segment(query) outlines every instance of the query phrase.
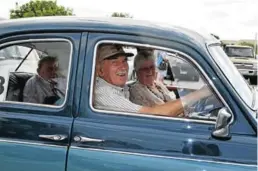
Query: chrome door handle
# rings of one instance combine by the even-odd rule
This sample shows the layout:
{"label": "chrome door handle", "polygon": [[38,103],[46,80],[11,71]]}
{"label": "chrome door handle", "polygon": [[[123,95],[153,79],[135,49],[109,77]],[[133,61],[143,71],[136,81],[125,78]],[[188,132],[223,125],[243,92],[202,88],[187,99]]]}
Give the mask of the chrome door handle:
{"label": "chrome door handle", "polygon": [[104,142],[104,140],[91,138],[86,137],[82,136],[75,136],[74,139],[74,141],[79,142]]}
{"label": "chrome door handle", "polygon": [[39,135],[40,138],[56,141],[61,141],[67,139],[67,135],[61,135],[57,134],[51,135],[42,135],[44,134]]}

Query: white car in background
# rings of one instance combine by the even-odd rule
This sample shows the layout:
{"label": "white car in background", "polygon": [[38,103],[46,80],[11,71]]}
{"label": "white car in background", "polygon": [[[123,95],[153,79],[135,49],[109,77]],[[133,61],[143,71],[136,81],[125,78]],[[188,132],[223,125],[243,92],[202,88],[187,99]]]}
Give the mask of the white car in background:
{"label": "white car in background", "polygon": [[138,52],[137,53],[137,49],[130,47],[123,47],[123,50],[127,53],[133,53],[134,55],[133,57],[129,57],[127,62],[128,62],[129,69],[128,74],[128,81],[133,80],[134,77],[133,72],[134,67],[133,65],[135,56],[136,56]]}
{"label": "white car in background", "polygon": [[23,72],[36,73],[37,65],[38,62],[40,58],[37,50],[27,47],[18,45],[14,45],[0,50],[0,69],[1,77],[5,80],[4,87],[6,87],[3,92],[0,96],[0,100],[5,98],[6,96],[7,89],[8,85],[6,80],[9,80],[9,76],[11,72]]}

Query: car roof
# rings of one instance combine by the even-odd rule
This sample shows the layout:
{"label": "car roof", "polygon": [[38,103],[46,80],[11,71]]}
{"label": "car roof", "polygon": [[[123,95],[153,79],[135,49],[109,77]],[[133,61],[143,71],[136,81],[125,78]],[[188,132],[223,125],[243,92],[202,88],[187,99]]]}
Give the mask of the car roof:
{"label": "car roof", "polygon": [[176,41],[194,44],[204,45],[206,41],[207,42],[220,42],[209,34],[205,34],[196,32],[185,28],[174,26],[169,25],[162,23],[157,23],[146,21],[124,18],[115,17],[95,18],[84,18],[72,16],[58,16],[53,17],[39,17],[18,19],[14,19],[4,20],[0,21],[0,36],[4,34],[10,34],[23,32],[34,31],[61,30],[89,31],[119,33],[133,35],[139,35]]}

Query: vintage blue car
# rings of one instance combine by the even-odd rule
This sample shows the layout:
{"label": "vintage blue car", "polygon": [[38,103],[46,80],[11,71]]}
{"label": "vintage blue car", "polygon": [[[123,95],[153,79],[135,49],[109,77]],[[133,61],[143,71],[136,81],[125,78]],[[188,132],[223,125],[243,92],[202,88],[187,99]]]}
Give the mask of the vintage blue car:
{"label": "vintage blue car", "polygon": [[[44,18],[19,19],[0,21],[0,170],[7,171],[106,171],[145,171],[219,171],[253,171],[257,170],[257,104],[255,89],[250,87],[227,56],[216,39],[210,35],[206,35],[178,27],[173,27],[129,19],[60,17],[42,17]],[[96,58],[98,51],[98,46],[106,43],[119,45],[128,50],[132,49],[136,54],[139,49],[159,50],[166,51],[173,58],[192,67],[198,76],[198,82],[180,82],[180,84],[166,83],[167,88],[178,98],[189,92],[208,86],[212,93],[211,97],[200,100],[191,106],[192,110],[184,117],[169,117],[96,108],[94,104],[94,90]],[[33,98],[42,98],[39,102],[27,100],[25,90],[28,81],[39,76],[39,61],[48,56],[55,57],[58,61],[58,69],[55,80],[58,84],[58,99],[48,101],[32,88],[26,91],[33,94]],[[128,86],[135,82],[135,79],[128,79]]]}

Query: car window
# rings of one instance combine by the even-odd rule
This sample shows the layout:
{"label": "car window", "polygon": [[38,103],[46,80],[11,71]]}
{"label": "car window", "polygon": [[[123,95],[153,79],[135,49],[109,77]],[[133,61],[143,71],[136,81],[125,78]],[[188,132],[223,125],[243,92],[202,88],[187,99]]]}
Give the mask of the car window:
{"label": "car window", "polygon": [[[109,52],[114,52],[113,55],[115,54],[116,50],[106,50],[109,48],[111,48],[108,43],[96,46],[96,53],[99,59],[96,59],[97,63],[92,66],[96,66],[94,73],[96,73],[93,82],[94,87],[92,93],[92,106],[94,110],[101,111],[117,112],[142,115],[171,117],[162,113],[141,112],[141,109],[146,107],[151,110],[157,108],[167,109],[161,106],[175,102],[180,102],[182,111],[174,117],[181,118],[207,120],[216,120],[217,115],[215,111],[223,107],[223,105],[218,95],[211,87],[208,82],[206,77],[200,72],[199,67],[194,64],[187,56],[180,52],[166,51],[149,47],[139,46],[135,46],[123,44],[118,44],[115,46],[122,46],[123,51],[118,50],[118,55],[112,56],[109,56]],[[207,89],[209,96],[201,98],[200,93],[203,89]],[[195,96],[195,97],[192,101],[186,98]],[[126,63],[122,60],[126,59]],[[123,56],[129,56],[126,58]]]}
{"label": "car window", "polygon": [[12,44],[8,46],[4,46],[0,51],[0,74],[1,80],[0,102],[17,102],[36,105],[34,104],[57,106],[64,104],[66,97],[69,72],[69,66],[71,55],[71,43],[65,40],[59,41],[53,41],[49,40],[41,41],[25,41],[24,43]]}
{"label": "car window", "polygon": [[230,57],[243,57],[241,58],[245,57],[254,58],[254,56],[253,49],[248,47],[226,47],[226,54]]}
{"label": "car window", "polygon": [[240,73],[235,66],[230,60],[227,56],[226,54],[220,46],[214,45],[210,45],[209,48],[209,50],[214,59],[216,63],[220,68],[223,72],[230,83],[239,95],[249,107],[252,107],[253,95],[253,94],[250,87],[244,78]]}

